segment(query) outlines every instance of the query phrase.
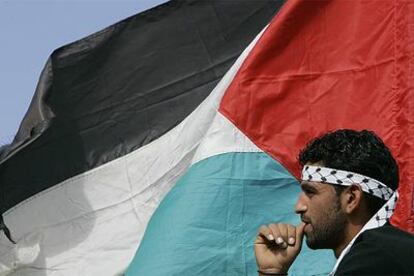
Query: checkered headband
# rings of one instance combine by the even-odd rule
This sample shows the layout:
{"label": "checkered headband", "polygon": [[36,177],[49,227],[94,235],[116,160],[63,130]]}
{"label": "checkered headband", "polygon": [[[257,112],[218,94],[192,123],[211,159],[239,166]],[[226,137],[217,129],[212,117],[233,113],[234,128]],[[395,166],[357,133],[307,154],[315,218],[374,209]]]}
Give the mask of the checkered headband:
{"label": "checkered headband", "polygon": [[303,169],[302,174],[302,180],[334,184],[339,185],[345,186],[349,186],[353,184],[358,184],[364,192],[369,194],[380,198],[386,201],[390,199],[394,192],[393,190],[384,184],[379,181],[366,176],[351,172],[334,169],[325,167],[305,165]]}

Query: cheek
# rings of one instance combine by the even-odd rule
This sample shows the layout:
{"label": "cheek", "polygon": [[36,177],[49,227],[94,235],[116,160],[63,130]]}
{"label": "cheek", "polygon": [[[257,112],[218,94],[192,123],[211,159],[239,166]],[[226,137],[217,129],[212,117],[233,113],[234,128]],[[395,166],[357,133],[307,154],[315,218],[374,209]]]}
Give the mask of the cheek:
{"label": "cheek", "polygon": [[332,211],[332,206],[328,206],[325,204],[319,203],[317,204],[313,204],[306,214],[312,224],[317,225],[321,223],[324,223],[331,218],[333,210]]}

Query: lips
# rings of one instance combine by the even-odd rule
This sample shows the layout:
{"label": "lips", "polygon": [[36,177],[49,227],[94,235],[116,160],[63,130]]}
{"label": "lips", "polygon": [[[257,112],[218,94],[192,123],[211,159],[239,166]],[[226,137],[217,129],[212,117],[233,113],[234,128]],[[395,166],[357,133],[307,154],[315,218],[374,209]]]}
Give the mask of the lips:
{"label": "lips", "polygon": [[301,219],[302,222],[306,224],[310,224],[310,220],[307,218],[302,216]]}

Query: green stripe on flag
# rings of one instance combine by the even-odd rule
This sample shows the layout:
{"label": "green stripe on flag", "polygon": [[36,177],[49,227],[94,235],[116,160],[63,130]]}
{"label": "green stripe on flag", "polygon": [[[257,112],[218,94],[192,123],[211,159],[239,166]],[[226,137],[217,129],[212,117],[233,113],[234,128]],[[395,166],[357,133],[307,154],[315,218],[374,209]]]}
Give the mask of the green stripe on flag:
{"label": "green stripe on flag", "polygon": [[[286,222],[298,225],[299,219],[294,212],[294,205],[300,190],[296,180],[277,162],[264,153],[227,153],[208,158],[193,165],[163,200],[152,217],[140,246],[134,259],[128,270],[127,275],[257,275],[253,249],[253,243],[258,227],[262,224],[273,222]],[[302,253],[289,272],[293,275],[302,275],[329,274],[335,259],[330,251],[311,251],[307,248],[303,248]]]}

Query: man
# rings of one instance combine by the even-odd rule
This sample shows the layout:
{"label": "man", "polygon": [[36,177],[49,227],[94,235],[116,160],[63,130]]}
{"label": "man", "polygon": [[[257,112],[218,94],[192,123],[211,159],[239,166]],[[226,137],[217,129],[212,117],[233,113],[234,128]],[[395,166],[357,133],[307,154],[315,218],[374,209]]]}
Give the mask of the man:
{"label": "man", "polygon": [[330,248],[337,258],[337,262],[331,274],[338,275],[414,275],[414,236],[390,225],[387,219],[391,216],[397,197],[397,190],[399,179],[398,167],[388,148],[373,132],[367,131],[339,130],[314,139],[300,153],[299,160],[303,168],[301,186],[302,191],[295,206],[296,213],[300,215],[302,222],[296,226],[280,223],[260,227],[255,243],[255,251],[259,275],[287,275],[289,268],[301,250],[303,237],[306,236],[306,242],[309,248],[314,249]]}

